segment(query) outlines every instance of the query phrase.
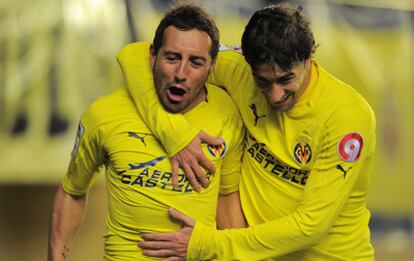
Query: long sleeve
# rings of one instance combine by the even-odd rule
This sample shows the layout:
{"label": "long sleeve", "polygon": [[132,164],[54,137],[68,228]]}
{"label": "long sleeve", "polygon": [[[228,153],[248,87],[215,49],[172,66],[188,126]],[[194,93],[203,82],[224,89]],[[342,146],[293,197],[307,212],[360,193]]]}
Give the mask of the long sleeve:
{"label": "long sleeve", "polygon": [[[372,169],[373,157],[375,149],[375,119],[372,111],[363,106],[354,105],[354,108],[346,108],[336,111],[335,115],[329,119],[325,126],[327,128],[323,143],[319,149],[315,165],[310,174],[297,209],[290,215],[244,229],[232,229],[221,231],[217,231],[213,228],[197,222],[191,238],[187,255],[190,260],[203,260],[215,258],[219,260],[259,260],[291,253],[318,245],[325,237],[343,210],[346,203],[360,197],[359,192],[352,192],[359,179],[367,180]],[[355,137],[363,137],[364,139],[347,142],[351,153],[360,149],[360,159],[355,153],[350,160],[342,160],[337,153],[342,150],[343,141],[350,136],[346,133],[357,133]],[[347,209],[347,215],[366,215],[363,209],[358,208],[351,211]],[[343,117],[350,112],[362,115],[359,117],[347,118]]]}

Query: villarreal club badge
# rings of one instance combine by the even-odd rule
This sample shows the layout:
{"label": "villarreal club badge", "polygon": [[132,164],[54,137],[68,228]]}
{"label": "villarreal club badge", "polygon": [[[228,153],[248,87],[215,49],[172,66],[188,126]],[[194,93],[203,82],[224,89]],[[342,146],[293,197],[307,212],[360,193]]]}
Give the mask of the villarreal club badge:
{"label": "villarreal club badge", "polygon": [[296,144],[294,148],[294,157],[297,163],[298,163],[302,166],[303,166],[307,164],[311,161],[312,155],[312,151],[311,146],[306,142],[302,141],[297,143]]}
{"label": "villarreal club badge", "polygon": [[207,147],[209,153],[215,158],[223,158],[226,152],[227,148],[226,142],[222,143],[224,144],[216,145],[212,145],[208,144]]}

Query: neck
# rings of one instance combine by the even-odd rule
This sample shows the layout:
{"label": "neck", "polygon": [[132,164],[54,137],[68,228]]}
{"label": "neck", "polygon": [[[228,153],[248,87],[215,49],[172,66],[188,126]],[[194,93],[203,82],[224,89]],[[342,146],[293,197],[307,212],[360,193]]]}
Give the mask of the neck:
{"label": "neck", "polygon": [[311,81],[312,69],[312,62],[309,58],[309,60],[305,62],[305,73],[303,82],[303,86],[302,90],[298,94],[298,98],[301,97],[308,87]]}
{"label": "neck", "polygon": [[191,110],[198,105],[202,101],[207,99],[207,91],[205,86],[202,87],[199,93],[193,102],[187,106],[184,110],[179,113],[181,113],[183,114]]}

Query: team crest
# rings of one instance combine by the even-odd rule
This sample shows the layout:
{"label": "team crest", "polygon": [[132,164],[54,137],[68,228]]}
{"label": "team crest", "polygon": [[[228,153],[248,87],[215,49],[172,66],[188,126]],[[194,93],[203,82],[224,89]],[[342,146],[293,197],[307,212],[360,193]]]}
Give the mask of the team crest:
{"label": "team crest", "polygon": [[312,150],[310,146],[307,142],[299,142],[295,145],[294,150],[294,157],[297,162],[301,165],[303,166],[309,163],[312,157]]}
{"label": "team crest", "polygon": [[80,142],[85,131],[85,129],[81,122],[79,122],[78,129],[77,128],[76,138],[73,150],[72,151],[72,157],[75,158],[76,158],[77,153],[78,153]]}
{"label": "team crest", "polygon": [[223,158],[227,150],[227,146],[225,141],[223,144],[217,145],[212,145],[208,144],[207,147],[209,153],[215,158]]}
{"label": "team crest", "polygon": [[344,136],[341,140],[338,145],[338,152],[339,156],[343,161],[350,162],[354,162],[358,160],[360,156],[363,145],[363,140],[362,136],[358,133],[349,133]]}

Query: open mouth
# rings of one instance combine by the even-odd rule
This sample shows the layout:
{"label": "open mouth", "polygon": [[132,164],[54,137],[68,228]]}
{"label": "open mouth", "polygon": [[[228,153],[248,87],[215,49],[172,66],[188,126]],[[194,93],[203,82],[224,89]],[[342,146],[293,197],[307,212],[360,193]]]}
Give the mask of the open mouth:
{"label": "open mouth", "polygon": [[168,88],[168,92],[167,93],[168,99],[173,102],[180,102],[185,99],[185,95],[187,92],[184,88],[175,86],[172,86]]}
{"label": "open mouth", "polygon": [[183,89],[178,87],[173,86],[169,88],[170,93],[174,95],[182,96],[187,92]]}

